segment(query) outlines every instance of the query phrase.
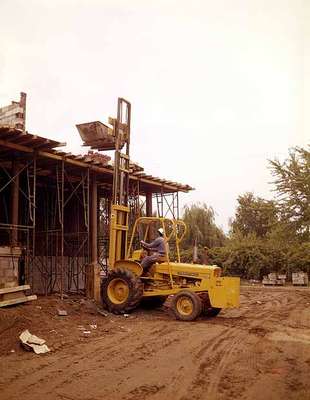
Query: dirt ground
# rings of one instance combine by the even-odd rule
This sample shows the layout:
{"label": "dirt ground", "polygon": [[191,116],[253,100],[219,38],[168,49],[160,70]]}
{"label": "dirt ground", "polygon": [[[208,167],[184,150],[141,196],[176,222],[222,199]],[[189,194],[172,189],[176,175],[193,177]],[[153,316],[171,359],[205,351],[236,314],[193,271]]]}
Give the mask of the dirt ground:
{"label": "dirt ground", "polygon": [[[240,309],[222,311],[217,318],[199,320],[189,323],[174,320],[168,306],[149,311],[137,310],[129,316],[102,315],[97,313],[96,306],[91,302],[73,295],[62,301],[57,296],[43,297],[33,302],[0,310],[0,400],[18,399],[29,400],[49,399],[54,400],[142,400],[233,399],[256,400],[310,399],[310,289],[242,287]],[[25,350],[20,346],[18,338],[23,329],[29,329],[31,333],[44,338],[52,351],[41,356]],[[57,316],[57,309],[66,309],[68,316]]]}

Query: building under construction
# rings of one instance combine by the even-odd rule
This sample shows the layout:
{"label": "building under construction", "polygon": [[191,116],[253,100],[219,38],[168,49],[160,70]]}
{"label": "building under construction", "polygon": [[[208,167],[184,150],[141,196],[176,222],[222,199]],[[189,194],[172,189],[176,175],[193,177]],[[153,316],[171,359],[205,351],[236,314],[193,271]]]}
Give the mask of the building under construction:
{"label": "building under construction", "polygon": [[[65,144],[27,132],[25,128],[26,112],[26,95],[22,93],[20,101],[0,109],[0,295],[26,284],[30,286],[32,292],[39,294],[74,292],[84,291],[86,266],[92,263],[99,264],[104,274],[108,264],[109,219],[113,182],[113,166],[109,157],[101,152],[92,150],[85,155],[76,155],[60,150]],[[128,199],[130,207],[130,221],[141,215],[152,216],[155,212],[159,216],[179,217],[179,192],[188,192],[192,187],[152,176],[145,173],[142,167],[130,163]],[[100,149],[94,144],[93,149]]]}

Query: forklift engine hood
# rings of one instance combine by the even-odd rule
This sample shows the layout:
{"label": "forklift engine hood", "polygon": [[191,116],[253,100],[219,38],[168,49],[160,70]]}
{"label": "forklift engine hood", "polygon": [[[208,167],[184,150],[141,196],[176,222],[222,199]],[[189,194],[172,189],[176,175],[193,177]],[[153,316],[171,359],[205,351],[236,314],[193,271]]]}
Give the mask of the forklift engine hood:
{"label": "forklift engine hood", "polygon": [[177,263],[171,262],[169,263],[162,263],[156,265],[156,272],[161,273],[169,273],[170,267],[172,275],[183,276],[188,278],[192,277],[194,278],[209,279],[213,277],[221,277],[221,268],[216,265],[206,265],[183,263]]}

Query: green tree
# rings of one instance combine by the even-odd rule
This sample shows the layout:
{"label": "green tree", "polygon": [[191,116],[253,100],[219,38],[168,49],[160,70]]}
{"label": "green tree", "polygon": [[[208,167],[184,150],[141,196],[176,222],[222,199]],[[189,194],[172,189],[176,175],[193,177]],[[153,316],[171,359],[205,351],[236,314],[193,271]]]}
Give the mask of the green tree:
{"label": "green tree", "polygon": [[270,272],[285,272],[287,269],[287,265],[285,249],[284,247],[275,247],[271,245],[267,239],[257,238],[255,234],[244,236],[242,234],[238,233],[229,241],[225,247],[211,249],[209,253],[211,259],[211,263],[217,264],[223,268],[224,274],[240,276],[247,279],[262,279],[262,277]]}
{"label": "green tree", "polygon": [[275,179],[275,183],[278,200],[278,208],[283,222],[292,230],[296,232],[301,241],[310,241],[310,152],[303,148],[295,147],[290,151],[288,159],[283,162],[276,160],[270,161],[271,172]]}
{"label": "green tree", "polygon": [[275,202],[263,199],[259,197],[255,197],[253,193],[249,192],[237,197],[238,205],[236,211],[235,217],[231,223],[231,230],[233,235],[239,232],[244,236],[254,234],[258,237],[263,237],[274,228],[278,221],[277,214],[277,210]]}
{"label": "green tree", "polygon": [[300,271],[306,272],[310,275],[310,244],[309,242],[305,242],[297,245],[291,246],[287,249],[287,264],[288,268],[287,269],[289,273],[294,272]]}
{"label": "green tree", "polygon": [[222,230],[216,225],[215,220],[215,214],[213,208],[209,207],[204,203],[202,204],[198,203],[190,206],[185,206],[184,209],[183,219],[187,226],[187,234],[182,245],[183,249],[192,248],[196,240],[197,246],[205,246],[209,248],[217,246],[221,246],[225,243],[226,237]]}

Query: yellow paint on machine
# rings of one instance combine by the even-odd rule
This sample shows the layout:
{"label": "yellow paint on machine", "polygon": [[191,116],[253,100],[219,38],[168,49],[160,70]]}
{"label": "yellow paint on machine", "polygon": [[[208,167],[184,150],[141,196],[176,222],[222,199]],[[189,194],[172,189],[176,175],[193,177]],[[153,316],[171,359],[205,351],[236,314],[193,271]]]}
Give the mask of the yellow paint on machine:
{"label": "yellow paint on machine", "polygon": [[225,308],[240,307],[240,278],[234,277],[221,277],[212,282],[211,286],[208,288],[208,292],[210,300],[212,307],[219,308]]}

